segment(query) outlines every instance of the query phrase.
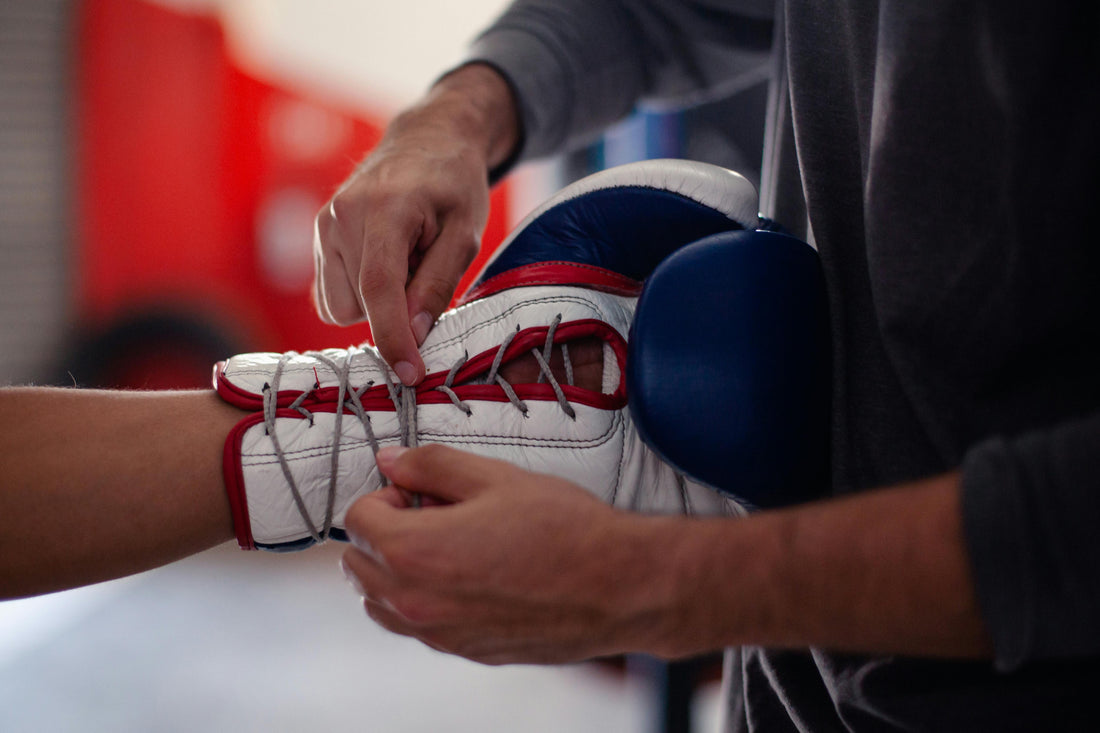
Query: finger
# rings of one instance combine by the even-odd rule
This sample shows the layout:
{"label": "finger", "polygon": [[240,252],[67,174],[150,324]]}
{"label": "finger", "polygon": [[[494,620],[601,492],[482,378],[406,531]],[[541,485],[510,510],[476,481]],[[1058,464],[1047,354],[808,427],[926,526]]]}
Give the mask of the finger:
{"label": "finger", "polygon": [[359,277],[359,288],[369,321],[374,342],[383,358],[392,368],[404,386],[413,386],[424,378],[425,369],[410,322],[404,287],[405,275],[378,267],[364,261]]}
{"label": "finger", "polygon": [[406,636],[412,636],[411,629],[403,617],[396,613],[390,605],[378,602],[368,597],[364,597],[363,602],[367,615],[379,625],[390,632]]}
{"label": "finger", "polygon": [[323,322],[331,324],[336,323],[329,311],[323,295],[322,275],[323,271],[323,258],[321,252],[321,243],[315,222],[313,246],[314,278],[311,288],[311,299],[315,309]]}
{"label": "finger", "polygon": [[506,462],[483,457],[437,444],[432,444],[417,448],[407,449],[389,447],[380,450],[377,456],[378,467],[390,480],[407,490],[426,495],[448,502],[458,502],[472,498],[494,481],[514,481],[518,468]]}
{"label": "finger", "polygon": [[410,386],[420,382],[424,375],[424,367],[410,321],[406,293],[410,262],[410,253],[426,227],[425,217],[418,208],[413,214],[403,209],[389,211],[381,207],[364,225],[363,258],[357,278],[358,294],[371,326],[373,339],[383,358],[394,370],[403,384]]}
{"label": "finger", "polygon": [[[417,506],[417,496],[399,487],[388,485],[368,495],[374,500],[383,501],[393,507],[399,509],[405,509]],[[420,497],[420,507],[441,505],[439,501],[430,497]]]}
{"label": "finger", "polygon": [[352,283],[348,276],[347,266],[340,255],[324,257],[322,262],[321,293],[325,303],[325,307],[334,324],[346,326],[365,320],[365,312],[361,306]]}
{"label": "finger", "polygon": [[459,281],[479,251],[479,234],[473,227],[466,224],[453,225],[449,223],[442,231],[438,240],[426,251],[407,288],[407,308],[418,344],[422,343],[430,328],[451,302]]}
{"label": "finger", "polygon": [[383,544],[397,526],[402,523],[403,507],[395,506],[398,500],[393,500],[392,495],[376,492],[357,499],[350,507],[345,516],[344,525],[349,541],[353,547],[380,563],[385,564],[384,556],[378,548]]}
{"label": "finger", "polygon": [[[370,557],[352,548],[345,551],[341,561],[341,567],[348,581],[364,600],[365,607],[370,615],[389,630],[406,634],[415,627],[435,626],[461,615],[461,609],[453,603],[439,598],[433,591],[409,593],[408,586],[402,586],[386,569],[379,565]],[[403,601],[400,607],[395,601],[399,592],[403,593]]]}
{"label": "finger", "polygon": [[[341,556],[340,565],[341,570],[346,580],[353,588],[360,597],[365,597],[367,592],[365,587],[354,570],[352,562],[348,556],[353,550],[349,549],[344,552]],[[356,550],[354,551],[358,554],[363,554]]]}
{"label": "finger", "polygon": [[378,603],[369,598],[364,598],[363,603],[367,615],[380,626],[388,631],[400,635],[414,638],[433,650],[444,653],[453,653],[446,645],[438,642],[433,637],[430,630],[411,622],[387,603]]}
{"label": "finger", "polygon": [[393,587],[393,581],[387,569],[376,557],[353,546],[345,550],[341,557],[341,568],[347,580],[361,596],[369,597],[377,601],[386,597]]}
{"label": "finger", "polygon": [[378,490],[363,497],[363,500],[376,501],[381,501],[397,509],[404,509],[413,506],[412,500],[409,493],[391,485],[387,485]]}
{"label": "finger", "polygon": [[342,236],[330,203],[318,216],[315,222],[314,252],[316,277],[315,285],[323,319],[333,324],[348,325],[363,320],[365,313],[356,294],[353,282],[350,278],[347,264],[341,254]]}

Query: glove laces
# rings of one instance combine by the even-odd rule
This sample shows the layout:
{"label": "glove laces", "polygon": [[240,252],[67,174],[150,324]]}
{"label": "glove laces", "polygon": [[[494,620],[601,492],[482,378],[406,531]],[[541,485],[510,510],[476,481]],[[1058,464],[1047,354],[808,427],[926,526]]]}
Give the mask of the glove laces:
{"label": "glove laces", "polygon": [[[281,470],[290,490],[296,507],[311,538],[319,544],[330,537],[336,498],[343,416],[348,411],[361,422],[372,452],[376,457],[380,446],[368,413],[361,403],[362,395],[376,383],[369,381],[357,387],[350,384],[350,374],[354,359],[367,357],[381,374],[398,420],[400,445],[412,448],[418,446],[416,388],[393,382],[386,364],[374,351],[353,346],[347,349],[346,356],[334,358],[323,352],[309,351],[302,355],[315,359],[329,368],[336,377],[338,390],[334,422],[329,478],[324,519],[320,528],[315,526],[277,434],[278,393],[284,368],[298,353],[293,351],[282,354],[276,364],[270,383],[265,383],[262,390],[264,425]],[[542,349],[529,350],[539,367],[538,383],[545,381],[552,387],[559,406],[573,420],[576,416],[549,364],[554,345],[553,338],[562,318],[559,313],[550,325]],[[528,407],[499,371],[506,350],[520,330],[518,324],[497,349],[485,383],[498,383],[514,407],[528,417]],[[468,359],[467,352],[451,366],[443,384],[434,388],[446,395],[454,406],[470,417],[474,411],[454,391],[454,378]],[[313,413],[303,404],[320,385],[319,376],[311,389],[302,391],[285,409],[297,412],[314,424]],[[574,386],[574,375],[567,344],[561,345],[567,386]],[[380,473],[382,487],[389,484],[388,479]],[[414,505],[420,507],[419,495],[414,495]]]}

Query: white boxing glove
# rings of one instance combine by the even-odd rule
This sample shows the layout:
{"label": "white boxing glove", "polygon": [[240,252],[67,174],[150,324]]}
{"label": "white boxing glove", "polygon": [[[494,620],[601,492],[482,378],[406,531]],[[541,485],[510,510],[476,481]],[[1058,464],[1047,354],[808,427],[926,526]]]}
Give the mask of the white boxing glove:
{"label": "white boxing glove", "polygon": [[[217,365],[215,378],[218,395],[239,408],[255,410],[232,430],[226,442],[225,473],[238,540],[243,548],[296,549],[330,537],[343,539],[343,518],[355,498],[384,485],[373,455],[380,446],[434,442],[505,460],[529,470],[552,474],[575,482],[615,506],[641,511],[722,514],[738,512],[737,504],[710,489],[685,480],[646,448],[631,425],[624,384],[626,339],[636,298],[568,285],[519,285],[474,301],[443,314],[421,348],[428,375],[415,389],[401,386],[371,346],[302,354],[244,354]],[[583,339],[602,342],[602,384],[598,392],[560,380],[548,369],[539,369],[542,381],[510,384],[499,375],[502,367],[529,354],[537,361],[571,363],[561,346]],[[547,268],[541,268],[539,279],[546,280]]]}
{"label": "white boxing glove", "polygon": [[[229,403],[252,412],[235,426],[225,442],[224,469],[237,538],[243,549],[295,550],[329,538],[344,539],[344,516],[358,497],[385,485],[373,458],[380,446],[440,443],[573,481],[614,506],[640,512],[731,515],[743,513],[736,500],[684,478],[647,448],[632,425],[625,385],[628,334],[641,284],[635,279],[584,261],[573,246],[569,261],[538,259],[547,234],[540,230],[538,246],[525,253],[523,233],[570,208],[587,206],[588,191],[597,191],[601,207],[609,190],[583,181],[565,189],[519,228],[504,256],[514,261],[504,269],[499,256],[462,305],[442,315],[420,349],[428,376],[414,388],[403,388],[372,346],[304,353],[238,355],[215,366],[216,392]],[[741,201],[751,189],[741,178],[715,174],[711,166],[702,166],[705,180],[717,180],[703,193],[713,199],[734,198],[738,207],[754,210],[756,202]],[[573,379],[569,344],[602,354],[599,380],[586,386]],[[510,382],[503,376],[522,359],[535,366],[534,377]],[[658,160],[636,170],[645,181],[669,178]],[[678,174],[684,163],[676,161],[678,188],[693,189]],[[627,175],[625,184],[613,180],[610,187],[638,188]],[[731,186],[731,191],[711,190],[716,186]]]}

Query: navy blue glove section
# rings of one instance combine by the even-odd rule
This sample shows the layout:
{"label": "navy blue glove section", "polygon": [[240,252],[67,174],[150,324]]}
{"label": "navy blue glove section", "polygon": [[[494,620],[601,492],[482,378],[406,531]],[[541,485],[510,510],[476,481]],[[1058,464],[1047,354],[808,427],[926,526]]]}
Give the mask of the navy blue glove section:
{"label": "navy blue glove section", "polygon": [[547,261],[567,261],[597,266],[642,281],[671,253],[685,245],[711,234],[742,229],[737,222],[710,207],[674,192],[643,186],[618,186],[587,192],[553,206],[521,230],[480,275],[475,286],[492,277],[520,266]]}
{"label": "navy blue glove section", "polygon": [[682,472],[761,509],[789,505],[822,496],[828,481],[828,435],[830,380],[830,342],[824,281],[816,252],[806,243],[781,233],[762,231],[739,231],[713,235],[679,250],[656,269],[646,283],[638,303],[629,341],[627,381],[630,408],[639,434],[651,448]]}

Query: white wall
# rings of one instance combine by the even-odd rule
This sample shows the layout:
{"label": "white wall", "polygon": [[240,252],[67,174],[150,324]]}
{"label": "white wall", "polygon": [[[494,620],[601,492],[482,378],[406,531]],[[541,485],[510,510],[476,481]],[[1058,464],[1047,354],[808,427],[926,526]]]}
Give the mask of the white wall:
{"label": "white wall", "polygon": [[221,14],[235,51],[253,72],[288,84],[336,94],[344,100],[374,110],[393,111],[411,102],[444,70],[462,58],[466,44],[507,4],[502,0],[318,0],[156,0],[174,7]]}
{"label": "white wall", "polygon": [[[251,72],[285,86],[324,95],[373,115],[389,116],[415,100],[443,72],[462,59],[468,43],[502,11],[508,0],[310,0],[157,0],[168,5],[212,10],[221,14],[237,57]],[[556,160],[524,165],[511,176],[510,226],[516,224],[562,185],[562,172]]]}

